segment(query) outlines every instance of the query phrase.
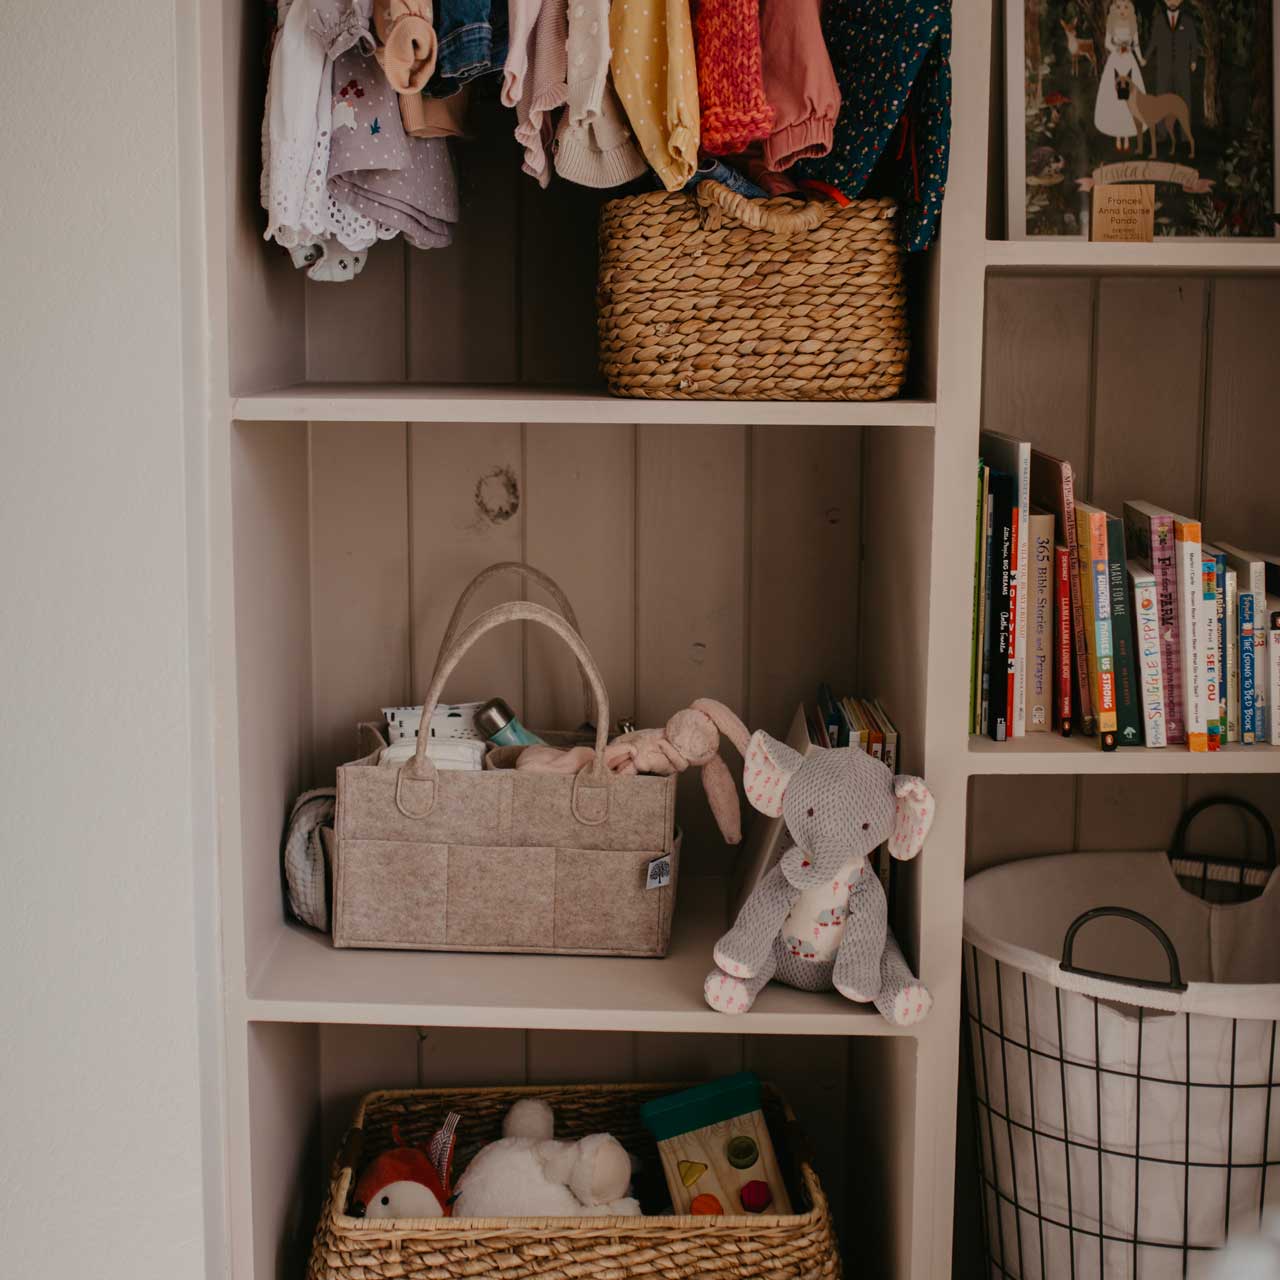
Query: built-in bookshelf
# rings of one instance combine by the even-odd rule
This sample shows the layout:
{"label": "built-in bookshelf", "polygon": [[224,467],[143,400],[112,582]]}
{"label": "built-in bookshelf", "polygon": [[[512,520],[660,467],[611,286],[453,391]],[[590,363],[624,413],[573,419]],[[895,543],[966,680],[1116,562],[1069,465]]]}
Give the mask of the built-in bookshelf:
{"label": "built-in bookshelf", "polygon": [[[981,425],[1079,461],[1086,497],[1109,510],[1135,493],[1199,517],[1221,537],[1255,546],[1273,529],[1280,437],[1271,427],[1280,389],[1270,347],[1280,324],[1276,245],[1007,244],[988,240],[991,6],[980,0],[955,21],[952,168],[939,243],[910,270],[913,353],[907,398],[882,404],[635,402],[605,397],[594,371],[591,295],[595,202],[531,189],[492,147],[451,257],[384,247],[353,286],[308,285],[260,240],[257,157],[265,9],[213,0],[200,8],[200,119],[205,148],[203,205],[186,219],[205,239],[209,315],[208,558],[212,579],[225,1096],[215,1142],[228,1192],[232,1280],[300,1278],[318,1191],[356,1095],[370,1087],[483,1081],[699,1078],[751,1066],[784,1086],[813,1138],[849,1253],[867,1274],[935,1280],[951,1271],[965,852],[991,858],[1138,836],[1120,785],[1142,784],[1168,809],[1188,786],[1275,787],[1276,748],[1101,753],[1086,739],[1044,735],[997,746],[966,734],[973,577],[973,474]],[[351,751],[355,723],[384,703],[417,700],[456,593],[479,567],[520,558],[553,572],[571,596],[619,711],[652,723],[699,695],[720,697],[775,734],[821,679],[883,698],[908,744],[901,767],[927,775],[938,813],[925,853],[902,871],[896,921],[905,950],[936,998],[930,1019],[902,1034],[837,998],[771,990],[738,1022],[713,1016],[698,994],[711,943],[725,918],[730,857],[692,804],[672,954],[663,962],[338,952],[283,918],[278,839],[289,802]],[[511,692],[533,723],[570,723],[576,680],[538,640],[516,634],[477,653],[467,680]],[[476,507],[476,484],[497,468],[519,487],[520,514],[497,521]],[[974,1274],[962,1205],[956,1275]]]}

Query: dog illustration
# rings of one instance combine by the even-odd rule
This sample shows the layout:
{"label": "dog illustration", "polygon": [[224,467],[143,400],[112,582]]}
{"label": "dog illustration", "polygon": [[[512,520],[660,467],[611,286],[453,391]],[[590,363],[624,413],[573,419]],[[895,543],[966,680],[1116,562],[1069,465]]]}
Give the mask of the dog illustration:
{"label": "dog illustration", "polygon": [[1116,72],[1117,97],[1126,104],[1139,133],[1138,154],[1142,154],[1142,135],[1144,131],[1150,134],[1151,159],[1157,158],[1158,148],[1157,128],[1163,124],[1170,133],[1171,145],[1170,158],[1176,151],[1176,135],[1173,125],[1177,122],[1189,144],[1189,158],[1194,160],[1196,153],[1195,140],[1190,127],[1190,110],[1184,99],[1175,93],[1147,94],[1133,86],[1131,76]]}
{"label": "dog illustration", "polygon": [[1098,70],[1095,47],[1093,38],[1080,38],[1077,34],[1077,23],[1060,19],[1060,24],[1065,34],[1068,51],[1072,61],[1072,76],[1078,75],[1078,66],[1081,60],[1086,61],[1096,77]]}

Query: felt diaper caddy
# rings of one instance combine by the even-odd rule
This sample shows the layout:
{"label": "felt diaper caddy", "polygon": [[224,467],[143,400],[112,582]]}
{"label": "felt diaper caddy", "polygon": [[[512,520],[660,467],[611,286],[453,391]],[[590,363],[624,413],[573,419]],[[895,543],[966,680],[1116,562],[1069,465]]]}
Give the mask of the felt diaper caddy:
{"label": "felt diaper caddy", "polygon": [[427,736],[419,734],[416,754],[400,765],[379,765],[377,752],[338,769],[334,840],[333,942],[337,947],[649,956],[667,953],[679,867],[674,822],[676,777],[614,775],[603,764],[611,713],[600,670],[578,633],[563,617],[535,603],[513,602],[492,608],[458,632],[441,657],[424,702],[423,723],[428,724],[450,675],[477,640],[496,628],[525,620],[546,627],[561,638],[578,660],[594,701],[594,762],[575,775],[537,773],[499,767],[501,751],[490,751],[483,772],[439,770],[426,753]]}
{"label": "felt diaper caddy", "polygon": [[815,200],[799,204],[789,199],[751,200],[710,179],[689,192],[656,192],[616,199],[604,205],[599,225],[600,257],[597,295],[600,367],[612,394],[629,397],[788,400],[880,400],[898,395],[905,379],[909,347],[903,272],[893,199]]}
{"label": "felt diaper caddy", "polygon": [[[364,1097],[337,1159],[311,1253],[307,1280],[458,1280],[497,1276],[505,1280],[585,1280],[594,1275],[619,1280],[735,1280],[768,1276],[769,1280],[839,1280],[840,1262],[828,1204],[792,1111],[773,1088],[763,1086],[763,1108],[794,1213],[670,1214],[656,1141],[643,1122],[641,1108],[684,1087],[668,1083],[386,1091]],[[455,1168],[462,1174],[478,1149],[501,1135],[503,1118],[514,1102],[531,1097],[544,1099],[555,1111],[557,1138],[574,1139],[601,1132],[613,1134],[640,1164],[635,1181],[641,1216],[373,1219],[353,1215],[353,1195],[359,1170],[380,1154],[399,1145],[424,1145],[454,1111],[458,1116]]]}

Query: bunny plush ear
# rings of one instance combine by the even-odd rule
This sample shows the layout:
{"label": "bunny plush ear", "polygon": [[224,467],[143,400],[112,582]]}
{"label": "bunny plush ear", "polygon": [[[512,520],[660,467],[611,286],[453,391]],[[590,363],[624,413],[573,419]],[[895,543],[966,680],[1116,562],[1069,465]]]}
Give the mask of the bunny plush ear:
{"label": "bunny plush ear", "polygon": [[803,757],[789,747],[760,730],[750,738],[745,754],[744,787],[747,799],[756,809],[770,817],[780,817],[783,812],[783,801],[788,783],[803,763]]}
{"label": "bunny plush ear", "polygon": [[897,775],[894,780],[896,808],[894,826],[888,841],[890,855],[900,860],[909,860],[919,854],[930,829],[935,811],[935,800],[922,779],[907,775]]}

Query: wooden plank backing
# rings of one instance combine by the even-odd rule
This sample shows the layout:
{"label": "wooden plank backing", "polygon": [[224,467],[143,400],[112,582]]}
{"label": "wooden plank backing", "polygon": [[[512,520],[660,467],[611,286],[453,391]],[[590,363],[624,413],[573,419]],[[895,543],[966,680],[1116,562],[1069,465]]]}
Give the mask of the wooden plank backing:
{"label": "wooden plank backing", "polygon": [[361,1097],[374,1090],[412,1088],[419,1085],[418,1054],[418,1033],[415,1028],[401,1026],[328,1025],[319,1027],[318,1077],[322,1120],[323,1168],[328,1169],[354,1116]]}
{"label": "wooden plank backing", "polygon": [[525,1031],[511,1028],[431,1028],[421,1030],[418,1040],[418,1077],[422,1087],[477,1086],[525,1083],[526,1077]]}
{"label": "wooden plank backing", "polygon": [[527,1041],[527,1067],[529,1083],[537,1084],[617,1082],[635,1080],[635,1034],[630,1032],[539,1031],[529,1031]]}
{"label": "wooden plank backing", "polygon": [[1125,499],[1142,498],[1193,516],[1198,508],[1204,335],[1206,287],[1202,279],[1145,277],[1101,280],[1099,287],[1094,454],[1092,470],[1091,501],[1118,515]]}
{"label": "wooden plank backing", "polygon": [[969,826],[966,872],[967,876],[1001,863],[1042,853],[1070,851],[1074,846],[1076,778],[1068,776],[984,776],[971,779],[968,810]]}
{"label": "wooden plank backing", "polygon": [[406,253],[416,253],[399,238],[371,246],[364,269],[354,281],[339,283],[306,282],[307,379],[320,382],[402,382],[406,372],[406,318],[405,299]]}
{"label": "wooden plank backing", "polygon": [[[421,702],[428,689],[444,629],[462,590],[478,572],[494,562],[522,559],[524,486],[521,427],[516,424],[466,424],[414,424],[410,439],[410,557],[412,580],[412,702]],[[522,715],[523,695],[523,646],[520,626],[507,625],[483,637],[465,657],[446,690],[447,702],[503,697]],[[499,578],[485,585],[472,600],[469,618],[498,603],[518,597],[519,585]]]}
{"label": "wooden plank backing", "polygon": [[311,569],[316,777],[327,786],[335,767],[355,757],[357,722],[378,719],[381,706],[402,704],[410,699],[409,672],[410,599],[406,427],[401,424],[312,424],[311,429]]}
{"label": "wooden plank backing", "polygon": [[1276,358],[1276,335],[1280,330],[1280,293],[1273,278],[1253,279],[1224,278],[1214,282],[1203,515],[1208,536],[1280,555],[1280,498],[1277,494],[1277,480],[1280,476],[1280,435],[1276,422],[1276,408],[1280,401],[1280,362]]}
{"label": "wooden plank backing", "polygon": [[[744,716],[745,514],[746,435],[743,428],[710,426],[696,428],[664,425],[637,430],[635,712],[641,727],[658,727],[698,697],[716,697]],[[710,874],[726,865],[730,854],[707,807],[699,778],[691,771],[680,779],[677,813],[686,833],[686,871]],[[722,742],[722,752],[736,778],[742,766],[732,745]]]}
{"label": "wooden plank backing", "polygon": [[784,736],[798,702],[814,697],[818,682],[828,680],[836,690],[853,691],[856,676],[859,561],[860,432],[839,426],[804,429],[752,427],[750,510],[751,527],[749,719],[751,726]]}
{"label": "wooden plank backing", "polygon": [[1184,779],[1176,776],[1101,776],[1080,777],[1079,783],[1076,848],[1082,850],[1120,851],[1165,848],[1184,804]]}
{"label": "wooden plank backing", "polygon": [[602,384],[597,361],[595,290],[597,267],[597,223],[599,206],[614,193],[589,190],[555,178],[548,190],[539,190],[530,178],[522,177],[518,194],[520,210],[519,317],[521,380],[534,385],[596,386]]}
{"label": "wooden plank backing", "polygon": [[[538,425],[526,433],[525,557],[530,564],[550,574],[565,591],[578,616],[584,638],[602,674],[610,700],[610,722],[632,714],[635,704],[635,517],[635,429],[628,425]],[[561,639],[537,625],[527,627],[526,707],[531,727],[576,728],[584,719],[581,683],[576,663]],[[526,596],[554,608],[536,587]],[[513,579],[509,589],[518,595],[522,584]],[[595,723],[593,707],[586,718]]]}
{"label": "wooden plank backing", "polygon": [[453,145],[457,165],[461,209],[452,244],[445,250],[408,250],[406,355],[409,381],[452,383],[507,383],[519,380],[518,279],[518,183],[529,181],[520,174],[520,152],[513,139],[514,113],[475,94],[468,123],[473,137]]}
{"label": "wooden plank backing", "polygon": [[1071,461],[1082,475],[1088,462],[1094,282],[1081,277],[1035,278],[1019,276],[994,276],[988,280],[985,315],[983,427],[1015,436]]}

